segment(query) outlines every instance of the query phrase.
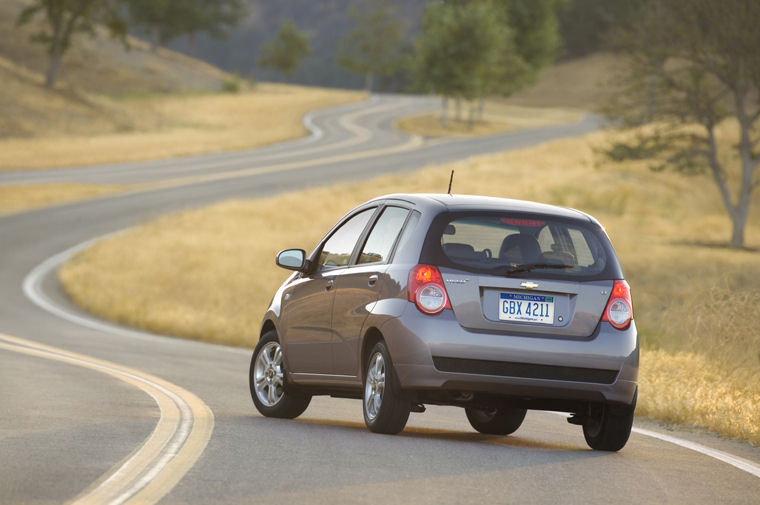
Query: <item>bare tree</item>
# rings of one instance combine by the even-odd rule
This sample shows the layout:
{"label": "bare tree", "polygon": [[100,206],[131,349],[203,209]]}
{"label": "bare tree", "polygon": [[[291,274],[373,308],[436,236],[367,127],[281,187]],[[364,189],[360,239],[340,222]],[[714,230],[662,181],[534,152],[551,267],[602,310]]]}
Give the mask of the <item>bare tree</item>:
{"label": "bare tree", "polygon": [[19,26],[29,23],[38,13],[44,16],[47,26],[33,36],[31,40],[45,45],[49,57],[45,80],[46,87],[50,88],[54,86],[62,61],[63,56],[70,46],[73,35],[77,33],[82,33],[95,36],[96,28],[99,24],[107,27],[112,36],[118,37],[125,41],[127,26],[121,16],[116,0],[35,0],[22,10],[15,24]]}
{"label": "bare tree", "polygon": [[[607,112],[626,126],[653,122],[651,133],[641,133],[635,143],[615,145],[610,152],[614,157],[651,157],[657,159],[656,169],[670,168],[689,173],[708,171],[719,191],[725,208],[732,221],[731,247],[744,247],[744,234],[753,192],[760,184],[757,178],[760,111],[760,3],[755,0],[689,0],[649,0],[644,5],[636,23],[617,35],[617,45],[630,63],[628,71],[620,80],[619,92]],[[722,130],[732,130],[739,142],[730,146],[718,141],[718,127]]]}

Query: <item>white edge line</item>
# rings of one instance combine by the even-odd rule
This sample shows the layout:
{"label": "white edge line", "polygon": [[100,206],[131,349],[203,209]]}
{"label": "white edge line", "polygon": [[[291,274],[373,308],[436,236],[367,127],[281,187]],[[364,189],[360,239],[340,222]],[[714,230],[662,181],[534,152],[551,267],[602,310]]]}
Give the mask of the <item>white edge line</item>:
{"label": "white edge line", "polygon": [[[152,339],[158,338],[165,339],[169,337],[128,329],[74,314],[57,305],[44,294],[40,288],[42,279],[64,261],[77,252],[89,247],[100,240],[122,234],[122,230],[82,242],[45,260],[31,271],[23,280],[23,292],[34,303],[45,310],[74,323],[102,331],[120,334],[131,338]],[[95,362],[84,360],[87,364],[137,381],[149,385],[164,394],[172,400],[180,411],[180,420],[173,433],[168,444],[162,448],[160,458],[142,476],[120,495],[108,503],[118,505],[125,502],[149,484],[169,463],[179,452],[189,436],[193,423],[193,416],[190,408],[183,399],[171,391],[158,384],[136,375]],[[126,462],[97,487],[101,488],[116,479],[131,465],[136,455]],[[231,351],[248,353],[248,350],[215,345],[216,347]],[[143,390],[160,406],[157,399],[149,390]],[[72,362],[84,361],[77,358],[62,355]],[[164,417],[164,412],[160,411],[160,419]],[[152,433],[149,439],[156,434]]]}
{"label": "white edge line", "polygon": [[308,113],[303,117],[302,121],[305,128],[310,131],[310,135],[304,143],[310,143],[318,140],[322,138],[324,133],[323,130],[314,124],[312,116],[312,113]]}
{"label": "white edge line", "polygon": [[[309,112],[303,116],[302,123],[304,126],[310,133],[309,137],[302,139],[302,143],[310,143],[319,140],[323,137],[324,133],[323,129],[316,125],[313,121],[314,112]],[[329,110],[331,111],[345,107],[349,107],[365,103],[372,104],[379,101],[379,97],[376,95],[370,95],[368,99],[361,102],[351,102],[334,107],[330,107],[323,110]],[[287,141],[280,143],[285,145]],[[323,111],[315,111],[319,113]]]}
{"label": "white edge line", "polygon": [[[24,279],[22,285],[23,291],[27,298],[41,308],[61,318],[85,327],[126,337],[146,340],[155,339],[173,339],[177,338],[128,328],[91,317],[84,317],[69,311],[59,306],[44,294],[40,286],[44,278],[72,255],[93,245],[100,240],[109,238],[125,232],[127,230],[119,230],[90,239],[73,246],[45,260],[33,269]],[[305,139],[306,143],[319,139],[324,135],[323,130],[314,124],[312,118],[312,113],[307,113],[302,120],[304,125],[312,134]],[[210,346],[234,353],[250,353],[249,349],[233,347],[192,340],[185,340],[196,344]],[[380,95],[373,94],[363,103],[374,104],[379,103],[381,99]],[[338,107],[353,106],[357,105],[351,102]]]}
{"label": "white edge line", "polygon": [[713,458],[721,461],[751,474],[756,477],[760,478],[760,466],[746,459],[715,449],[693,442],[669,435],[646,429],[633,427],[632,431],[638,434],[654,438],[677,445]]}
{"label": "white edge line", "polygon": [[[147,340],[161,339],[172,340],[177,338],[128,328],[93,318],[81,316],[71,312],[53,302],[41,289],[41,284],[43,279],[71,256],[93,245],[100,240],[109,238],[124,233],[126,229],[103,235],[80,243],[48,258],[34,268],[24,279],[22,285],[24,294],[30,301],[44,310],[70,322],[96,330],[120,335],[126,337]],[[249,354],[251,350],[198,341],[190,340],[183,341],[199,345],[210,346],[230,352]]]}
{"label": "white edge line", "polygon": [[[686,440],[681,438],[642,428],[633,427],[631,431],[637,434],[661,440],[693,451],[718,460],[748,473],[756,477],[760,478],[760,465],[746,459],[694,442]],[[550,413],[559,415],[563,417],[569,417],[568,413],[550,411]]]}
{"label": "white edge line", "polygon": [[[307,112],[302,118],[302,124],[310,133],[308,137],[281,142],[273,145],[285,145],[289,143],[287,142],[301,144],[309,144],[320,140],[324,135],[324,130],[315,124],[313,120],[314,112]],[[371,95],[368,99],[362,102],[351,102],[347,104],[343,104],[335,107],[331,107],[325,110],[332,110],[364,103],[372,104],[378,101],[380,99],[375,95]]]}

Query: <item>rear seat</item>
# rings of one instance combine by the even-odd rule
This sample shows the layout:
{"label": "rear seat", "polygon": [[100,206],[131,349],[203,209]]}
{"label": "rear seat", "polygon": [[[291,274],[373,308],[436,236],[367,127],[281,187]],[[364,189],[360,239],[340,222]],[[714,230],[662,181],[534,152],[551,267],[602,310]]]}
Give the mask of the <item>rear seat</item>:
{"label": "rear seat", "polygon": [[473,247],[469,244],[459,243],[448,243],[443,245],[443,249],[446,255],[453,259],[476,261],[485,260],[487,257],[484,251],[475,251]]}

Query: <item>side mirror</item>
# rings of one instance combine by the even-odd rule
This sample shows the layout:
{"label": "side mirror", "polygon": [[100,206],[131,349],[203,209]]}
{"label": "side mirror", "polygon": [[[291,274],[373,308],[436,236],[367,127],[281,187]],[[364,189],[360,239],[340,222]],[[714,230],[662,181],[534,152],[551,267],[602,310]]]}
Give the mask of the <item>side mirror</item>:
{"label": "side mirror", "polygon": [[281,267],[292,270],[301,271],[303,270],[306,264],[305,251],[301,249],[289,249],[279,252],[276,259],[276,264]]}

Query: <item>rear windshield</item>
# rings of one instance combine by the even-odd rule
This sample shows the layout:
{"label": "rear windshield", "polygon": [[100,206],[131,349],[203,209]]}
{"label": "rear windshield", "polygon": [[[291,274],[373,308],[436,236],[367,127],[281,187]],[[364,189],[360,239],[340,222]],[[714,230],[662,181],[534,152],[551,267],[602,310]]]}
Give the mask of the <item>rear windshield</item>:
{"label": "rear windshield", "polygon": [[440,215],[434,222],[426,245],[426,252],[436,257],[434,261],[439,264],[469,271],[499,275],[532,276],[556,278],[600,279],[621,277],[613,252],[602,230],[595,224],[548,217],[493,213],[461,214]]}

